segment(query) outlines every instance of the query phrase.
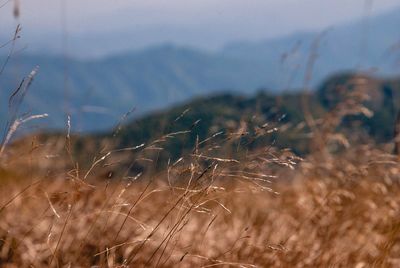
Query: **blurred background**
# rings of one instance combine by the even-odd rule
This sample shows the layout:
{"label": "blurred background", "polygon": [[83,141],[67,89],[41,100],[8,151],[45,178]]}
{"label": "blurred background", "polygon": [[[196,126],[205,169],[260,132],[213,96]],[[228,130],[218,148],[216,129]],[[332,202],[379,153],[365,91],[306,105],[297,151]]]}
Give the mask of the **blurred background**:
{"label": "blurred background", "polygon": [[[248,1],[236,0],[203,1],[163,0],[140,1],[74,0],[1,0],[0,5],[0,59],[7,64],[0,76],[0,93],[1,99],[0,114],[1,122],[6,122],[9,115],[8,98],[35,67],[39,66],[35,79],[26,95],[19,113],[48,113],[49,117],[40,124],[40,128],[53,129],[65,128],[67,114],[72,117],[72,130],[76,132],[90,132],[110,129],[127,112],[134,109],[130,116],[137,117],[198,97],[227,93],[250,96],[262,90],[273,94],[297,91],[307,88],[315,91],[330,77],[339,73],[356,72],[377,78],[393,78],[400,73],[400,3],[396,0],[337,0],[333,1],[259,0]],[[12,42],[17,25],[21,25],[20,38]]]}

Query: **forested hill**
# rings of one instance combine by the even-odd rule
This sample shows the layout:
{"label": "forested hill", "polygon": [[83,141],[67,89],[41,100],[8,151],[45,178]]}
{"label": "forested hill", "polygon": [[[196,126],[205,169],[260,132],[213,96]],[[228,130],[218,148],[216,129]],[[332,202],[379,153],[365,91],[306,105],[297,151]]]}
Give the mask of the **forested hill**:
{"label": "forested hill", "polygon": [[[114,148],[122,148],[135,146],[143,143],[148,144],[160,139],[166,139],[162,146],[168,157],[177,158],[181,153],[192,149],[196,146],[196,142],[207,139],[218,133],[218,137],[214,137],[217,146],[219,140],[236,139],[235,147],[242,142],[249,149],[272,145],[282,148],[288,148],[298,154],[303,155],[308,153],[310,149],[309,138],[310,129],[305,125],[303,99],[305,95],[301,92],[296,92],[281,94],[273,94],[261,91],[250,97],[228,94],[218,95],[206,98],[198,98],[192,101],[128,122],[123,122],[112,131],[78,138],[77,148],[80,151],[90,147],[92,151],[101,148],[104,144],[108,144]],[[325,81],[318,90],[307,97],[308,109],[320,128],[330,132],[329,135],[337,131],[349,134],[349,138],[359,142],[367,142],[386,143],[392,141],[396,116],[400,106],[400,80],[379,80],[364,75],[346,74],[339,74]],[[168,137],[169,133],[180,133],[179,135]],[[254,137],[249,140],[248,135]]]}

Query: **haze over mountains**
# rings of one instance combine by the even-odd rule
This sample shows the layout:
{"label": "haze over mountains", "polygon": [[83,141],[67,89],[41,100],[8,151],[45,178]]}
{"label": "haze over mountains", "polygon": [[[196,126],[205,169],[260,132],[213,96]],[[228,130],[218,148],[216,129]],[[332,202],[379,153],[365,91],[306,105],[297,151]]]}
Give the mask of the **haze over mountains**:
{"label": "haze over mountains", "polygon": [[[371,16],[375,16],[400,7],[398,0],[381,0],[377,1],[365,0],[330,0],[326,1],[316,0],[255,0],[251,1],[235,0],[208,0],[196,1],[174,0],[151,0],[147,1],[133,0],[129,1],[119,0],[112,1],[106,0],[20,0],[6,2],[0,9],[0,41],[3,34],[7,40],[18,22],[22,24],[23,30],[22,39],[19,43],[28,52],[51,53],[62,54],[66,52],[73,57],[91,58],[144,48],[157,44],[172,42],[179,45],[214,51],[228,43],[245,40],[252,42],[273,39],[301,31],[312,32],[321,31],[332,26]],[[15,3],[20,3],[20,17],[16,20],[12,15]]]}
{"label": "haze over mountains", "polygon": [[[322,34],[318,32],[299,33],[285,37],[261,42],[243,42],[227,44],[223,49],[215,52],[207,52],[196,49],[174,45],[161,45],[141,50],[131,51],[96,59],[66,59],[61,55],[30,55],[18,54],[12,58],[4,73],[0,77],[0,96],[2,101],[0,111],[1,121],[7,117],[7,101],[12,91],[16,89],[23,75],[27,75],[36,66],[40,66],[40,70],[27,96],[23,110],[35,113],[48,113],[47,126],[51,128],[64,127],[66,109],[72,116],[75,130],[91,131],[105,129],[115,125],[122,114],[135,107],[137,115],[174,104],[196,96],[212,94],[223,91],[231,91],[242,94],[251,94],[262,88],[277,92],[284,90],[298,89],[304,86],[304,77],[311,53],[318,53],[313,70],[311,86],[315,86],[330,75],[340,71],[351,70],[361,70],[381,76],[393,76],[399,73],[400,54],[399,50],[400,34],[398,27],[400,23],[400,8],[366,20],[359,20],[330,29]],[[126,36],[126,46],[135,41]],[[85,47],[77,43],[76,49]]]}

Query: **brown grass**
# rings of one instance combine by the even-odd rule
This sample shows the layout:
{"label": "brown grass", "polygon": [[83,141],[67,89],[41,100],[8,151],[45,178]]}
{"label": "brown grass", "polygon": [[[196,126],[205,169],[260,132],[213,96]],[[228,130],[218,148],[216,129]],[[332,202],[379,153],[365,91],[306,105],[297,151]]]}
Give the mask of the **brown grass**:
{"label": "brown grass", "polygon": [[164,144],[177,136],[187,134],[190,130],[166,134],[151,142],[128,148],[114,149],[106,142],[100,144],[99,152],[90,165],[80,166],[73,149],[74,137],[67,131],[66,137],[45,140],[28,138],[9,146],[1,159],[5,168],[1,170],[0,205],[0,266],[5,267],[243,267],[393,267],[399,266],[400,212],[400,167],[397,157],[387,153],[391,149],[369,143],[356,143],[357,137],[337,132],[344,116],[359,114],[370,115],[363,104],[367,98],[368,83],[361,78],[355,78],[356,88],[344,96],[342,101],[320,119],[316,119],[313,127],[318,130],[308,134],[314,149],[305,159],[300,159],[287,150],[279,150],[270,145],[250,151],[238,142],[246,135],[270,135],[271,131],[267,129],[262,133],[247,130],[246,122],[240,122],[239,129],[218,140],[212,135],[203,141],[197,140],[195,148],[176,161],[168,161],[164,169],[140,172],[128,171],[132,164],[140,161],[155,165]]}
{"label": "brown grass", "polygon": [[[214,161],[209,165],[178,164],[169,170],[169,175],[162,173],[153,178],[141,178],[116,182],[96,182],[92,186],[75,175],[28,182],[5,181],[1,187],[0,262],[4,267],[143,267],[210,267],[214,266],[263,267],[269,266],[282,267],[396,267],[399,263],[400,248],[397,242],[399,238],[400,186],[398,182],[399,166],[396,159],[382,151],[366,146],[361,146],[324,160],[308,158],[294,171],[275,169],[275,175],[279,174],[279,178],[266,178],[267,171],[260,173],[259,165],[250,172],[248,166],[234,162]],[[280,160],[288,159],[281,155]]]}

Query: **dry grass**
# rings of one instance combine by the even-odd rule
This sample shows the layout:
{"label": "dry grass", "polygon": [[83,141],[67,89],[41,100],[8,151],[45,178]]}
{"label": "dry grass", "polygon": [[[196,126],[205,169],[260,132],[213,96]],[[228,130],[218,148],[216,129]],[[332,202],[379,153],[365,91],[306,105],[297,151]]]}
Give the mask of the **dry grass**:
{"label": "dry grass", "polygon": [[[269,266],[280,267],[395,267],[399,265],[400,205],[399,165],[395,158],[379,150],[365,146],[359,146],[334,157],[314,160],[312,156],[304,161],[293,171],[281,168],[275,170],[275,175],[279,174],[279,178],[266,178],[267,171],[261,172],[261,165],[255,165],[256,158],[248,159],[247,164],[217,160],[211,161],[209,165],[178,164],[154,178],[143,177],[119,181],[97,182],[92,185],[80,179],[78,175],[71,173],[69,178],[63,177],[27,182],[6,181],[1,187],[0,260],[3,267],[142,267],[210,267],[214,266],[263,267]],[[283,154],[278,157],[284,163],[291,163],[289,158]]]}
{"label": "dry grass", "polygon": [[[354,143],[358,136],[350,137],[336,131],[346,115],[369,114],[363,104],[367,98],[365,81],[356,77],[357,88],[343,97],[342,101],[321,119],[316,119],[308,136],[312,139],[313,152],[304,159],[297,158],[288,150],[278,150],[270,146],[250,151],[238,142],[247,135],[270,135],[271,130],[255,131],[248,128],[245,122],[240,122],[238,130],[226,134],[224,139],[215,140],[215,134],[202,141],[198,139],[194,149],[176,161],[169,161],[163,171],[136,173],[129,169],[133,163],[142,161],[154,165],[165,142],[187,133],[191,130],[166,134],[149,143],[122,149],[111,149],[110,144],[104,144],[90,166],[80,166],[72,149],[73,138],[68,130],[65,138],[44,142],[34,139],[28,143],[21,141],[6,149],[1,161],[6,169],[1,171],[0,204],[0,263],[2,267],[221,267],[396,267],[400,265],[400,186],[399,181],[400,167],[398,158],[388,153],[389,149],[370,144]],[[110,166],[116,174],[109,178]]]}

